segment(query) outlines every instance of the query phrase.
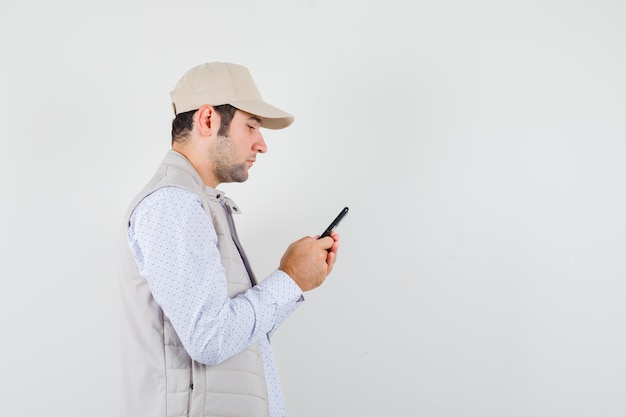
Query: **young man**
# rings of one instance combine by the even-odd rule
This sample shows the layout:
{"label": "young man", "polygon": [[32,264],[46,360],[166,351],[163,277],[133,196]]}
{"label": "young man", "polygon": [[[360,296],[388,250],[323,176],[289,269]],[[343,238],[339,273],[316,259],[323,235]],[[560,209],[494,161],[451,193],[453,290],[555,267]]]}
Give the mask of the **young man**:
{"label": "young man", "polygon": [[302,293],[321,285],[333,267],[339,246],[339,235],[324,238],[304,237],[288,246],[276,271],[257,283],[236,235],[231,215],[239,211],[236,205],[217,188],[221,183],[245,181],[257,155],[268,151],[260,128],[282,129],[294,122],[291,115],[264,102],[248,70],[240,65],[215,62],[197,66],[184,75],[171,93],[175,116],[172,126],[172,146],[152,179],[130,204],[126,218],[123,248],[123,272],[121,276],[123,361],[122,415],[131,417],[240,416],[282,417],[284,413],[283,398],[268,338],[303,300]]}

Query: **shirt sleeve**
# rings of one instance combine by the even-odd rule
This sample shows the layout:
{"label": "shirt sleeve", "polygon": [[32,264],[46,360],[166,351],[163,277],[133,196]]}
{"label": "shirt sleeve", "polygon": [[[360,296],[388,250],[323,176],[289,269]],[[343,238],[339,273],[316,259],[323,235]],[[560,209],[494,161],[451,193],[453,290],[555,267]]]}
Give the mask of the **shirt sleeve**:
{"label": "shirt sleeve", "polygon": [[196,361],[210,365],[217,364],[242,351],[250,345],[271,333],[292,313],[303,300],[302,291],[288,275],[281,271],[275,271],[253,288],[231,299],[227,294],[227,282],[217,245],[217,236],[210,218],[203,209],[199,198],[195,194],[177,187],[164,187],[147,196],[136,208],[131,216],[128,237],[140,273],[147,281],[153,297],[163,310],[189,354]]}

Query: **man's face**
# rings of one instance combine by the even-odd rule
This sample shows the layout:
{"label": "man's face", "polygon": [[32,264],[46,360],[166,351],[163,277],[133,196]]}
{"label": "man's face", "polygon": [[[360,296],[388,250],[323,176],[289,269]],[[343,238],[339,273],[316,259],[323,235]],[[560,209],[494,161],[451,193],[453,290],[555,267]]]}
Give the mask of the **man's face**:
{"label": "man's face", "polygon": [[258,117],[240,110],[237,110],[232,120],[226,136],[218,136],[212,154],[214,170],[214,174],[219,183],[240,182],[245,182],[248,178],[248,171],[256,159],[257,153],[263,153],[267,151],[267,147],[260,131],[262,121]]}

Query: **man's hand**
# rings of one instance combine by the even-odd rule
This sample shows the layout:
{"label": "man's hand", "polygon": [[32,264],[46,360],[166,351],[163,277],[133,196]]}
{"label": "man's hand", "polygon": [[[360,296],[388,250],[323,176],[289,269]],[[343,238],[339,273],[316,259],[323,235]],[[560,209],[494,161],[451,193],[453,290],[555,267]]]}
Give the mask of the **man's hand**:
{"label": "man's hand", "polygon": [[279,269],[288,274],[303,291],[309,291],[321,285],[332,270],[337,256],[340,236],[332,231],[331,235],[322,239],[318,239],[318,237],[306,237],[294,242],[290,245],[281,259]]}

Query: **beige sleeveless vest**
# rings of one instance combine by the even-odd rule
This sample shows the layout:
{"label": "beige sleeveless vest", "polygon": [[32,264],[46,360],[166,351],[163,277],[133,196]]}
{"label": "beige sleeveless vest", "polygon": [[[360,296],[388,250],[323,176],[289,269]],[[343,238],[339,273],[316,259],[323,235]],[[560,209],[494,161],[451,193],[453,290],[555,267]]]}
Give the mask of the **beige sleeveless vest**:
{"label": "beige sleeveless vest", "polygon": [[225,198],[222,192],[204,185],[192,165],[180,153],[169,151],[154,177],[132,202],[126,215],[122,238],[122,270],[120,278],[122,311],[122,338],[123,382],[121,404],[123,417],[165,417],[268,416],[267,390],[262,359],[258,342],[241,353],[215,366],[209,366],[193,361],[186,352],[173,327],[151,294],[146,281],[139,273],[127,239],[129,220],[133,211],[142,199],[161,187],[170,186],[180,187],[198,195],[207,214],[211,218],[218,237],[218,246],[228,283],[228,294],[231,298],[250,288],[251,284],[240,256],[233,242],[223,208],[219,202],[226,199],[226,203],[234,207],[231,200]]}

